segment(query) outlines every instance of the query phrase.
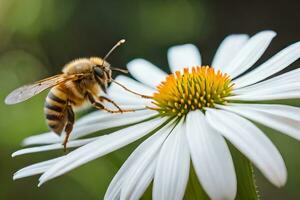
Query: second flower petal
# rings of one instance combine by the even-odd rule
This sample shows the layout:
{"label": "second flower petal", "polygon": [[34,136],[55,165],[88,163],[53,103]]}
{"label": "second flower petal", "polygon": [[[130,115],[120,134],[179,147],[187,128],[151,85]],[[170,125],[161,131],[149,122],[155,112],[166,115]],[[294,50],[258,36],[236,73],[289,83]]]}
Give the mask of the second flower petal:
{"label": "second flower petal", "polygon": [[183,45],[179,45],[169,48],[167,56],[168,56],[168,60],[170,68],[172,72],[183,69],[185,67],[201,66],[201,57],[200,53],[198,49],[195,45],[189,44],[185,44]]}
{"label": "second flower petal", "polygon": [[179,200],[183,198],[189,175],[190,161],[189,151],[187,145],[186,136],[184,132],[184,128],[181,121],[176,127],[168,137],[164,143],[158,157],[153,186],[153,199],[156,200],[166,199]]}
{"label": "second flower petal", "polygon": [[212,127],[221,133],[238,149],[250,159],[273,184],[279,187],[284,185],[286,181],[287,177],[287,171],[283,160],[280,154],[277,149],[270,140],[266,137],[262,131],[255,126],[249,121],[233,113],[221,110],[208,109],[206,113],[208,121]]}
{"label": "second flower petal", "polygon": [[186,122],[187,137],[190,149],[192,161],[197,175],[204,189],[207,193],[211,199],[234,199],[236,195],[237,185],[235,171],[232,159],[228,148],[224,138],[220,134],[210,127],[204,115],[201,111],[195,111],[188,114]]}

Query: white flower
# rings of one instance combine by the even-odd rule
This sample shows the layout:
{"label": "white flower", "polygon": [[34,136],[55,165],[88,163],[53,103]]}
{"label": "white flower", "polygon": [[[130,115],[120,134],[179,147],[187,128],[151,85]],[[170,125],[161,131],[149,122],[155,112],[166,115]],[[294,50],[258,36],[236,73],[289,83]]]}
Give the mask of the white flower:
{"label": "white flower", "polygon": [[[247,157],[265,176],[270,182],[279,187],[285,184],[287,177],[287,171],[282,157],[271,141],[251,121],[259,123],[279,131],[299,140],[300,136],[300,109],[292,106],[273,104],[267,104],[260,101],[286,99],[296,99],[300,97],[300,70],[297,69],[269,79],[269,77],[285,68],[300,57],[300,42],[290,45],[262,64],[252,70],[248,71],[262,55],[275,35],[274,31],[262,31],[250,38],[246,35],[229,35],[221,44],[212,62],[212,68],[201,67],[201,57],[196,47],[190,44],[172,47],[168,52],[169,67],[174,74],[168,75],[144,59],[135,59],[128,64],[128,68],[132,76],[143,83],[121,76],[116,79],[133,90],[153,97],[149,99],[144,99],[124,91],[113,83],[109,90],[109,96],[123,107],[134,107],[142,110],[130,113],[112,115],[100,112],[87,115],[79,121],[73,131],[69,145],[74,147],[83,146],[62,157],[30,166],[21,170],[15,174],[15,178],[23,177],[41,173],[40,184],[65,173],[79,166],[124,146],[150,133],[152,133],[129,157],[113,179],[105,195],[105,199],[139,199],[153,179],[153,199],[182,199],[188,179],[191,159],[200,183],[211,199],[235,199],[237,184],[235,171],[231,156],[225,138]],[[27,138],[24,143],[28,145],[37,144],[50,144],[44,146],[34,147],[18,151],[13,155],[62,148],[59,138],[50,133]],[[77,139],[90,133],[107,128],[128,124],[135,124],[107,135],[86,139]]]}

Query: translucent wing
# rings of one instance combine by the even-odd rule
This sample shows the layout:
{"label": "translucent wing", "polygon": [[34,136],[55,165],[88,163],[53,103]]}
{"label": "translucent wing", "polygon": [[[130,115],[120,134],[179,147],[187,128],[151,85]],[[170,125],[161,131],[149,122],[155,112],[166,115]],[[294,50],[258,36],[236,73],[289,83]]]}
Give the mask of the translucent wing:
{"label": "translucent wing", "polygon": [[23,87],[18,88],[13,91],[6,97],[5,102],[7,104],[15,104],[26,100],[47,89],[54,86],[67,81],[76,80],[82,77],[84,75],[82,74],[77,74],[71,75],[60,74],[53,76],[36,82],[32,84],[21,86]]}

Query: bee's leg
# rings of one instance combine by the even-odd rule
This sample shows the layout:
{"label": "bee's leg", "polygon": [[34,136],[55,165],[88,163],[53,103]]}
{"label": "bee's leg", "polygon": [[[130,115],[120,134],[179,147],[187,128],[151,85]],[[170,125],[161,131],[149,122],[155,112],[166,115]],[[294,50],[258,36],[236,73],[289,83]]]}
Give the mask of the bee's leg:
{"label": "bee's leg", "polygon": [[98,97],[101,102],[105,100],[106,101],[112,104],[121,112],[133,112],[133,110],[125,110],[124,108],[124,110],[119,107],[114,101],[104,96],[100,96]]}
{"label": "bee's leg", "polygon": [[70,135],[73,128],[74,122],[75,117],[74,114],[72,107],[69,105],[67,108],[67,123],[65,127],[65,129],[66,135],[63,143],[64,149],[65,152],[66,150],[66,146]]}
{"label": "bee's leg", "polygon": [[151,96],[140,94],[129,89],[125,86],[118,82],[114,80],[110,80],[121,87],[125,90],[131,93],[139,96],[143,98],[150,99],[154,98]]}
{"label": "bee's leg", "polygon": [[96,108],[102,110],[104,110],[111,113],[122,113],[123,111],[124,110],[119,111],[121,110],[112,110],[107,108],[99,102],[101,100],[97,101],[95,100],[93,96],[89,93],[87,93],[88,98],[92,105]]}

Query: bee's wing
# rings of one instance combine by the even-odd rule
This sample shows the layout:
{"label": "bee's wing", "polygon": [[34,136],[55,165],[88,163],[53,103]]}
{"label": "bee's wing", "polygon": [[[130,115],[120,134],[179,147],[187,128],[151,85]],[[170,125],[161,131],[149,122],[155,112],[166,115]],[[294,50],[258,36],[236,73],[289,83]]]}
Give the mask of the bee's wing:
{"label": "bee's wing", "polygon": [[6,97],[5,102],[7,104],[15,104],[26,100],[47,89],[54,86],[67,81],[76,80],[83,76],[83,74],[77,74],[71,75],[59,74],[54,76],[53,76],[36,82],[32,84],[21,86],[23,87],[18,88],[13,91]]}

